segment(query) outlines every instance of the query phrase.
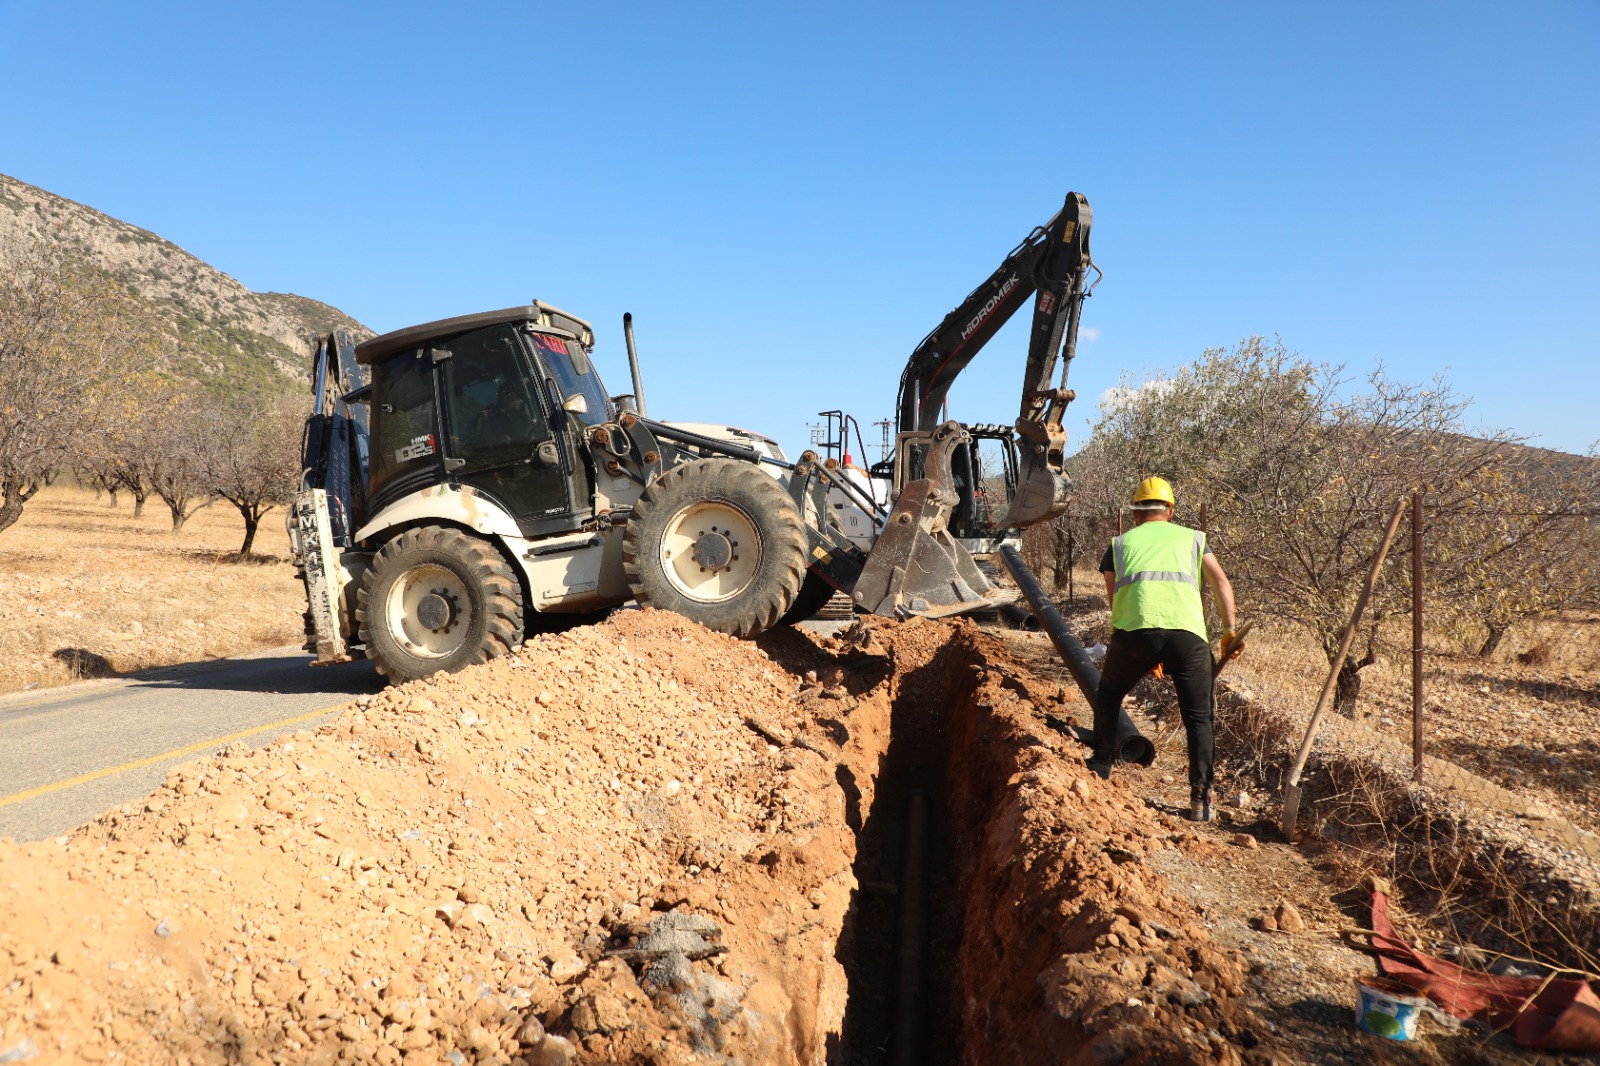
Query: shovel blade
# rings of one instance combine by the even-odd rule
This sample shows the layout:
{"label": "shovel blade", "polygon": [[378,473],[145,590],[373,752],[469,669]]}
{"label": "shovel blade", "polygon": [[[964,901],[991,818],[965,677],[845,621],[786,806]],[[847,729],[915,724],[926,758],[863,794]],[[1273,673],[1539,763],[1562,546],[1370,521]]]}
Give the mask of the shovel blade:
{"label": "shovel blade", "polygon": [[1300,805],[1301,791],[1297,784],[1286,783],[1283,796],[1283,806],[1282,829],[1288,839],[1293,840],[1297,822],[1298,810]]}

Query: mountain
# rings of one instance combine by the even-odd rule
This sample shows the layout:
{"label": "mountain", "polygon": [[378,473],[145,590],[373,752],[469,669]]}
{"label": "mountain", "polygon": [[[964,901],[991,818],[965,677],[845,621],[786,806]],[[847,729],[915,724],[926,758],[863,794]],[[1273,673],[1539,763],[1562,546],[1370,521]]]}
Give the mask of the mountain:
{"label": "mountain", "polygon": [[285,381],[303,381],[309,366],[309,339],[342,326],[360,340],[373,335],[371,330],[332,306],[295,294],[253,292],[234,279],[155,234],[0,173],[0,266],[8,253],[50,237],[58,241],[73,260],[111,276],[165,322],[178,345],[168,370],[226,393],[281,387]]}

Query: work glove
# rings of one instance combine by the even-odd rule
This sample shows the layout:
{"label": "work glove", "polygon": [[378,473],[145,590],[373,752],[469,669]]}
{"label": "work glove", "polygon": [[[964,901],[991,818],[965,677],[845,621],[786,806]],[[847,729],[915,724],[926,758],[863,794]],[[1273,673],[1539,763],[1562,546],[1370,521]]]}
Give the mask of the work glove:
{"label": "work glove", "polygon": [[1243,642],[1234,630],[1229,630],[1222,638],[1218,658],[1218,662],[1224,662],[1235,656],[1242,653]]}

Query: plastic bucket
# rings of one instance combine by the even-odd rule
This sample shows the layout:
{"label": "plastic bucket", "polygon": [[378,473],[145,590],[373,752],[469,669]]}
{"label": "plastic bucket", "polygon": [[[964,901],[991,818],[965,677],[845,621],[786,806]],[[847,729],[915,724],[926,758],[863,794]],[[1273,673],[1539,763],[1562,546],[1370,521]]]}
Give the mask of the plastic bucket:
{"label": "plastic bucket", "polygon": [[1357,1019],[1360,1029],[1378,1036],[1396,1040],[1407,1041],[1414,1039],[1420,1014],[1429,1003],[1427,997],[1417,996],[1409,986],[1383,979],[1363,976],[1356,978],[1358,997]]}

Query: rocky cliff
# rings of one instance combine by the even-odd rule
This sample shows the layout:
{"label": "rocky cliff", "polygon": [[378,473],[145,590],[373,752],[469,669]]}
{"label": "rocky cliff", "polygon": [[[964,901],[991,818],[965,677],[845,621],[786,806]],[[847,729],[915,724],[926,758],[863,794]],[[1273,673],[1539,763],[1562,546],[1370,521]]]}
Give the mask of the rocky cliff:
{"label": "rocky cliff", "polygon": [[0,173],[0,267],[9,257],[41,241],[56,241],[72,259],[105,272],[129,290],[165,323],[176,342],[170,370],[227,392],[249,390],[303,377],[309,364],[308,341],[313,336],[341,326],[361,339],[373,333],[337,308],[293,293],[254,293],[233,278],[155,234]]}

